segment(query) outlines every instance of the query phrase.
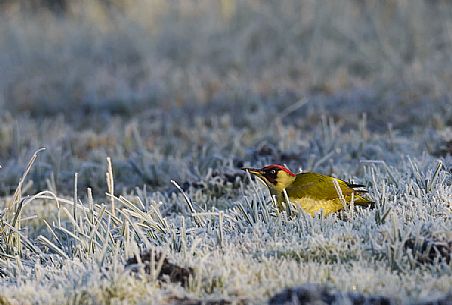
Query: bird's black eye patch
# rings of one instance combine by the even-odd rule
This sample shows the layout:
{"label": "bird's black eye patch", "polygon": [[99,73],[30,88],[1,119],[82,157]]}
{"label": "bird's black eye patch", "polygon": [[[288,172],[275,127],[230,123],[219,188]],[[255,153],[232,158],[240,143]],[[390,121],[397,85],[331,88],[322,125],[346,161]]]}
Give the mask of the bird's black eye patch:
{"label": "bird's black eye patch", "polygon": [[268,169],[264,170],[264,172],[263,176],[270,182],[274,184],[276,184],[276,180],[278,171],[278,169],[272,168],[270,169]]}

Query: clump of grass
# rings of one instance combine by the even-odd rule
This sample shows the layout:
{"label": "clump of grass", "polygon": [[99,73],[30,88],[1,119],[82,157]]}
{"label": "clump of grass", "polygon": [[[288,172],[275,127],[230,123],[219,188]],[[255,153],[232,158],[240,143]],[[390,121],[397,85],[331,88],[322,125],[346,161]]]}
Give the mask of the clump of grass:
{"label": "clump of grass", "polygon": [[126,267],[135,268],[136,270],[137,264],[141,264],[145,266],[144,269],[145,273],[150,275],[155,279],[163,280],[167,280],[174,283],[180,283],[182,287],[188,286],[189,280],[193,275],[193,268],[184,268],[170,262],[164,253],[157,252],[152,249],[140,254],[141,255],[129,258],[126,262]]}

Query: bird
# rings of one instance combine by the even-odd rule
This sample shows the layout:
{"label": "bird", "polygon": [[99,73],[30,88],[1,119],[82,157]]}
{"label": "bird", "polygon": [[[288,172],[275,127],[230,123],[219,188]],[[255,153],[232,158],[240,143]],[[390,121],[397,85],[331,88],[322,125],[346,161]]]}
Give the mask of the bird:
{"label": "bird", "polygon": [[303,172],[296,174],[283,165],[277,164],[272,164],[259,169],[245,167],[241,168],[256,177],[267,186],[272,196],[276,199],[277,207],[281,213],[284,209],[283,203],[287,202],[285,191],[290,202],[301,207],[307,213],[313,217],[321,211],[324,216],[332,214],[341,210],[353,200],[354,205],[367,206],[375,203],[363,195],[367,192],[364,188],[366,186],[359,184],[349,183],[337,178],[313,172]]}

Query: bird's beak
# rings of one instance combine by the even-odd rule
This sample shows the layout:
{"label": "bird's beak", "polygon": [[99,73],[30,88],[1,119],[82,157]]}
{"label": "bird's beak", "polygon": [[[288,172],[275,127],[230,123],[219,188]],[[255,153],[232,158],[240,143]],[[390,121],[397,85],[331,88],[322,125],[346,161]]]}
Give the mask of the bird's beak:
{"label": "bird's beak", "polygon": [[244,168],[240,168],[243,170],[249,172],[249,173],[254,175],[261,176],[262,174],[262,170],[253,168],[249,168],[243,167]]}

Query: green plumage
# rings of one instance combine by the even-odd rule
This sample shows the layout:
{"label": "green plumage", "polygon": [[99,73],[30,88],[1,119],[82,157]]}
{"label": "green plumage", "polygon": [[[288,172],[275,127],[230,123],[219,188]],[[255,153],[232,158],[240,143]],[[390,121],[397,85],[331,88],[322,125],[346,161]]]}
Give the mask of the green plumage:
{"label": "green plumage", "polygon": [[[355,190],[354,187],[362,187],[362,185],[357,185],[351,184],[339,179],[317,173],[312,173],[311,172],[298,174],[293,182],[286,189],[286,191],[290,201],[299,204],[304,208],[306,212],[312,215],[318,212],[322,209],[325,215],[336,212],[343,208],[343,201],[339,198],[339,194],[333,181],[335,180],[339,186],[346,204],[350,204],[353,195],[353,204],[367,206],[373,202],[362,196],[363,190]],[[276,197],[283,199],[282,195]]]}
{"label": "green plumage", "polygon": [[[317,173],[301,173],[297,175],[295,181],[285,189],[290,197],[307,197],[319,200],[329,200],[338,198],[338,193],[334,185],[333,179],[337,181],[344,197],[350,196],[353,192],[357,193],[349,184],[342,180]],[[364,201],[361,203],[368,203],[368,201],[361,197],[359,201]],[[356,199],[355,203],[360,203]]]}

